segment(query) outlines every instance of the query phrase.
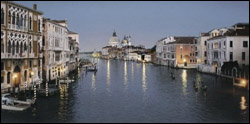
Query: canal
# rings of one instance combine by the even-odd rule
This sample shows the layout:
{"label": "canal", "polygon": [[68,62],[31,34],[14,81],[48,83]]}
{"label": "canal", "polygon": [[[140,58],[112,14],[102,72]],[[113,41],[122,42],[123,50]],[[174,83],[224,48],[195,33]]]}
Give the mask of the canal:
{"label": "canal", "polygon": [[[69,90],[66,87],[61,90],[60,95],[47,98],[38,98],[37,104],[32,108],[24,112],[17,112],[1,111],[1,122],[82,122],[92,122],[96,123],[101,122],[198,122],[245,122],[249,122],[249,91],[246,91],[233,88],[230,80],[199,73],[195,70],[173,69],[163,66],[157,66],[150,64],[144,64],[140,63],[116,60],[108,60],[94,59],[98,64],[98,72],[94,73],[90,72],[81,74],[79,80],[69,86]],[[196,81],[203,80],[208,88],[207,92],[201,91],[195,92],[193,85],[194,80]],[[177,80],[172,80],[170,76],[171,71],[175,74]]]}

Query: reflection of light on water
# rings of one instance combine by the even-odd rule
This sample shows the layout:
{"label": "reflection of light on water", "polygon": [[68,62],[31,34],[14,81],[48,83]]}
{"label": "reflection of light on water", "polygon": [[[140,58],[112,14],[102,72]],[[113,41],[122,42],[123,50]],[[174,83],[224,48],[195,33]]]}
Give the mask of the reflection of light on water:
{"label": "reflection of light on water", "polygon": [[184,70],[182,72],[182,78],[183,88],[183,92],[186,96],[187,92],[186,93],[187,85],[187,72],[188,71]]}
{"label": "reflection of light on water", "polygon": [[128,84],[128,79],[127,74],[128,76],[127,67],[127,62],[125,60],[124,65],[124,82],[125,88],[126,90],[128,85],[127,82]]}
{"label": "reflection of light on water", "polygon": [[94,92],[96,89],[96,83],[95,74],[93,72],[92,77],[92,85],[91,86]]}
{"label": "reflection of light on water", "polygon": [[145,93],[147,89],[146,78],[146,67],[145,63],[143,63],[142,72],[142,84],[143,92]]}
{"label": "reflection of light on water", "polygon": [[247,105],[245,104],[247,104],[246,101],[245,97],[243,96],[241,97],[240,108],[242,110],[246,110],[247,109]]}
{"label": "reflection of light on water", "polygon": [[68,99],[69,98],[68,89],[66,84],[61,84],[60,87],[60,97],[59,106],[58,115],[60,120],[65,120],[66,112],[67,114]]}
{"label": "reflection of light on water", "polygon": [[134,80],[134,65],[132,61],[131,70],[132,77]]}
{"label": "reflection of light on water", "polygon": [[108,60],[107,63],[107,82],[106,80],[108,88],[109,88],[110,84],[110,60]]}

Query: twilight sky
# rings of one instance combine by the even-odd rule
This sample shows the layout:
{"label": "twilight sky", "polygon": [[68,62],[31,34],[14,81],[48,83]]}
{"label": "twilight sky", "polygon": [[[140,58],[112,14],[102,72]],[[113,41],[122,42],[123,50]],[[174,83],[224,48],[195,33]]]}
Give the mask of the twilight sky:
{"label": "twilight sky", "polygon": [[30,7],[35,3],[38,5],[38,10],[43,12],[45,17],[58,20],[67,19],[68,23],[69,29],[80,34],[80,47],[81,51],[91,51],[95,49],[100,50],[102,47],[107,45],[110,37],[115,29],[121,41],[125,35],[131,35],[132,39],[132,44],[137,45],[144,44],[148,49],[154,46],[157,40],[167,36],[198,36],[200,32],[207,32],[214,28],[227,27],[239,22],[245,22],[249,23],[249,1],[241,2],[173,2],[165,1],[167,2],[140,1],[107,2],[109,1],[102,2],[98,1],[89,2],[85,1],[81,2],[71,1],[72,2],[46,1],[17,1],[17,3]]}

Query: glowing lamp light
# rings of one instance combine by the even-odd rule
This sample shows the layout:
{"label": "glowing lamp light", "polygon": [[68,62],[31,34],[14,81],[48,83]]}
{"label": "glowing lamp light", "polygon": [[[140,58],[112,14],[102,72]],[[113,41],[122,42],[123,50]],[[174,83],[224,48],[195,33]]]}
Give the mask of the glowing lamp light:
{"label": "glowing lamp light", "polygon": [[184,59],[184,62],[186,62],[186,59]]}
{"label": "glowing lamp light", "polygon": [[17,74],[13,74],[15,75],[12,77],[17,78]]}
{"label": "glowing lamp light", "polygon": [[246,84],[246,80],[242,79],[241,81],[241,85],[244,86],[246,86],[247,82]]}
{"label": "glowing lamp light", "polygon": [[34,74],[33,70],[32,72],[31,70],[31,76],[35,75]]}

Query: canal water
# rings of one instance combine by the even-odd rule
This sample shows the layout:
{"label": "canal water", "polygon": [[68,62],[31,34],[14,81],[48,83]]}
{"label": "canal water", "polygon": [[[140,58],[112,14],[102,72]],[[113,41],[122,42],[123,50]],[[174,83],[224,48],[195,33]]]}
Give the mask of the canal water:
{"label": "canal water", "polygon": [[[249,91],[246,91],[233,88],[230,80],[219,78],[209,75],[199,73],[194,70],[190,70],[180,69],[176,70],[163,66],[157,66],[150,64],[144,64],[140,63],[116,60],[107,60],[95,59],[94,61],[98,63],[98,73],[89,72],[82,74],[81,72],[79,80],[69,86],[69,90],[65,85],[61,90],[60,95],[47,98],[38,98],[37,104],[32,108],[23,112],[17,112],[1,111],[1,122],[88,122],[92,122],[96,123],[101,122],[184,122],[223,122],[227,123],[234,122],[249,122]],[[208,88],[207,92],[201,91],[195,92],[193,85],[194,80],[196,81],[203,80]],[[172,80],[170,76],[171,71],[175,74],[177,80]]]}

